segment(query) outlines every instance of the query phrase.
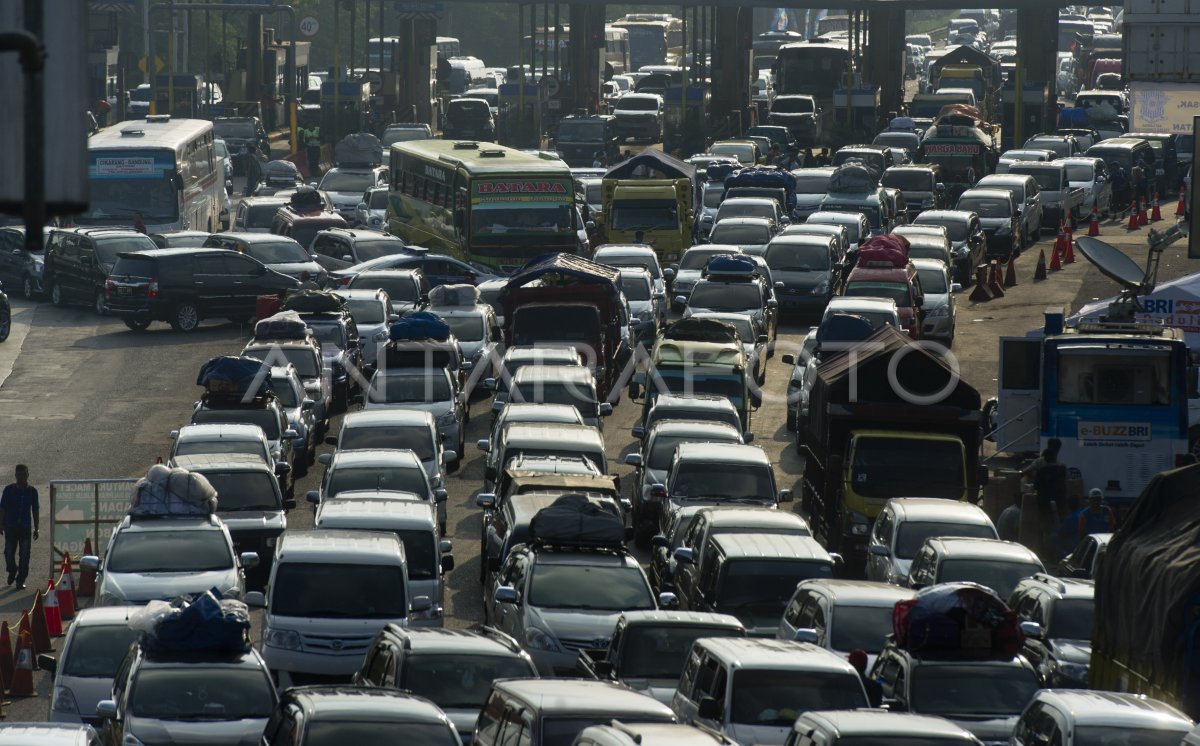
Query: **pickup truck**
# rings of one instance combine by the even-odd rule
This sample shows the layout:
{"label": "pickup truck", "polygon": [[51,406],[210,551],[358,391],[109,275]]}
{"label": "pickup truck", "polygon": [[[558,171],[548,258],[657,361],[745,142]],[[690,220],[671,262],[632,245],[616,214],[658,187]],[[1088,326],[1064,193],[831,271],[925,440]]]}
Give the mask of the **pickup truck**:
{"label": "pickup truck", "polygon": [[607,648],[584,648],[579,652],[578,667],[582,676],[621,683],[649,695],[666,704],[670,703],[688,654],[695,639],[710,637],[746,636],[742,622],[732,615],[703,612],[658,610],[625,612],[619,619]]}
{"label": "pickup truck", "polygon": [[1040,191],[1043,209],[1042,227],[1056,229],[1060,220],[1074,228],[1079,220],[1085,217],[1084,188],[1070,186],[1066,165],[1053,161],[1045,162],[1017,162],[1010,167],[1009,173],[1030,175],[1036,180]]}

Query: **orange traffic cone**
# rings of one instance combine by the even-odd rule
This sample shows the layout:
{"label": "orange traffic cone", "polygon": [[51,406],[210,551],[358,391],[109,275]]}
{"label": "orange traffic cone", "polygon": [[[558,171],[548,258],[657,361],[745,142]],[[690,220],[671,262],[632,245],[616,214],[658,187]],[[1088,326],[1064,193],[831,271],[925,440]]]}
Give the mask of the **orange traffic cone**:
{"label": "orange traffic cone", "polygon": [[1180,186],[1177,206],[1175,215],[1177,218],[1186,216],[1187,209],[1186,200],[1186,192],[1184,186]]}
{"label": "orange traffic cone", "polygon": [[0,684],[6,692],[11,687],[14,673],[14,659],[12,641],[8,622],[4,621],[0,626]]}
{"label": "orange traffic cone", "polygon": [[1060,255],[1065,252],[1066,242],[1066,236],[1063,222],[1060,220],[1056,239],[1053,250],[1055,254]]}
{"label": "orange traffic cone", "polygon": [[1094,202],[1090,217],[1088,232],[1088,236],[1100,236],[1100,228],[1098,216],[1098,211],[1096,203]]}
{"label": "orange traffic cone", "polygon": [[989,287],[988,276],[988,266],[982,265],[977,268],[975,285],[968,299],[973,302],[985,302],[991,300],[993,296]]}
{"label": "orange traffic cone", "polygon": [[1150,218],[1151,221],[1161,221],[1162,217],[1160,209],[1159,196],[1156,191],[1153,198],[1152,207]]}
{"label": "orange traffic cone", "polygon": [[[85,569],[81,567],[81,575],[78,588],[76,592],[77,596],[84,597],[93,597],[95,594],[95,572]],[[90,538],[86,538],[83,550],[83,556],[91,556],[93,551]]]}
{"label": "orange traffic cone", "polygon": [[992,260],[989,265],[988,289],[994,298],[1003,297],[1005,294],[1003,287],[1003,278],[998,260]]}
{"label": "orange traffic cone", "polygon": [[35,594],[35,598],[30,614],[30,626],[32,634],[32,643],[35,654],[53,652],[53,646],[50,639],[44,601],[42,593],[40,591]]}
{"label": "orange traffic cone", "polygon": [[18,628],[13,676],[9,692],[9,696],[31,697],[36,696],[33,683],[34,656],[31,627],[28,612],[23,611]]}
{"label": "orange traffic cone", "polygon": [[1051,261],[1049,265],[1048,270],[1052,272],[1061,270],[1062,267],[1061,262],[1061,251],[1057,242],[1052,251]]}
{"label": "orange traffic cone", "polygon": [[1137,204],[1138,208],[1137,223],[1139,227],[1145,226],[1149,223],[1145,202],[1139,199]]}
{"label": "orange traffic cone", "polygon": [[1018,284],[1015,270],[1015,256],[1011,255],[1007,265],[1004,282],[1004,288],[1010,288],[1015,286]]}
{"label": "orange traffic cone", "polygon": [[1063,264],[1070,264],[1075,262],[1074,253],[1073,231],[1069,224],[1066,227],[1064,245],[1063,260]]}
{"label": "orange traffic cone", "polygon": [[1136,230],[1138,227],[1138,210],[1136,200],[1131,202],[1129,210],[1129,217],[1127,227],[1128,230]]}
{"label": "orange traffic cone", "polygon": [[64,622],[74,620],[76,605],[73,577],[70,557],[68,553],[64,558],[59,577],[55,586],[55,590],[60,609],[60,614]]}
{"label": "orange traffic cone", "polygon": [[1035,268],[1034,281],[1047,280],[1047,268],[1044,249],[1041,249],[1039,255],[1039,259]]}
{"label": "orange traffic cone", "polygon": [[63,628],[58,599],[58,594],[53,580],[49,580],[47,588],[44,594],[44,610],[48,632],[50,637],[59,637],[63,635]]}

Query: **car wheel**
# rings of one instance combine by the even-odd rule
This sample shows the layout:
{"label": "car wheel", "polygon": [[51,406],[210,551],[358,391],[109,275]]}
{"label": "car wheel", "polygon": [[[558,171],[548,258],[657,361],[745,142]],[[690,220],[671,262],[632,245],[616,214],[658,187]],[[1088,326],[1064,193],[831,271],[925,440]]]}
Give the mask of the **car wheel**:
{"label": "car wheel", "polygon": [[33,278],[28,275],[24,275],[22,282],[22,297],[26,300],[32,300],[35,293]]}
{"label": "car wheel", "polygon": [[93,308],[96,315],[101,316],[107,315],[107,310],[105,304],[103,291],[98,290],[95,294]]}
{"label": "car wheel", "polygon": [[195,331],[199,324],[199,314],[197,306],[193,303],[189,302],[185,302],[177,306],[173,317],[170,322],[173,329],[178,332],[190,332]]}
{"label": "car wheel", "polygon": [[0,309],[0,342],[6,341],[10,334],[12,325],[11,320],[11,308],[5,307]]}
{"label": "car wheel", "polygon": [[146,330],[151,323],[149,319],[142,319],[131,317],[126,317],[121,320],[131,330],[140,332]]}
{"label": "car wheel", "polygon": [[62,307],[66,305],[65,297],[60,284],[56,282],[53,282],[50,288],[50,298],[53,305],[58,307]]}

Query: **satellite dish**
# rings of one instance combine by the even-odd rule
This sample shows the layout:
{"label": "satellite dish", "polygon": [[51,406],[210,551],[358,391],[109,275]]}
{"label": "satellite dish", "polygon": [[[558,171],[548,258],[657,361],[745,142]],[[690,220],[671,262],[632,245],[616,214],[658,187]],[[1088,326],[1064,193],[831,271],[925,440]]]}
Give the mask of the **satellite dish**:
{"label": "satellite dish", "polygon": [[1085,237],[1076,238],[1076,244],[1081,254],[1097,267],[1103,274],[1127,289],[1135,292],[1143,289],[1147,279],[1144,270],[1125,254],[1111,245],[1092,237]]}

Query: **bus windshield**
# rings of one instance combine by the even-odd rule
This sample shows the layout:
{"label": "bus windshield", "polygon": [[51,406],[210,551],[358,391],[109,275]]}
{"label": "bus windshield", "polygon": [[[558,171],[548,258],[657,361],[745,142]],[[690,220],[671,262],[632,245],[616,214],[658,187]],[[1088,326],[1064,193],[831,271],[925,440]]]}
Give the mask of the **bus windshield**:
{"label": "bus windshield", "polygon": [[560,233],[571,229],[571,213],[570,206],[564,203],[511,202],[513,203],[485,203],[475,205],[472,210],[471,226],[474,237],[508,237],[525,234],[551,234]]}
{"label": "bus windshield", "polygon": [[614,202],[612,208],[612,229],[617,230],[640,230],[673,229],[678,227],[678,214],[677,205],[674,200],[622,200]]}
{"label": "bus windshield", "polygon": [[140,214],[147,224],[169,223],[179,219],[179,195],[173,181],[176,170],[174,152],[163,150],[94,150],[89,153],[89,209],[81,215],[88,220],[112,220],[127,224]]}

